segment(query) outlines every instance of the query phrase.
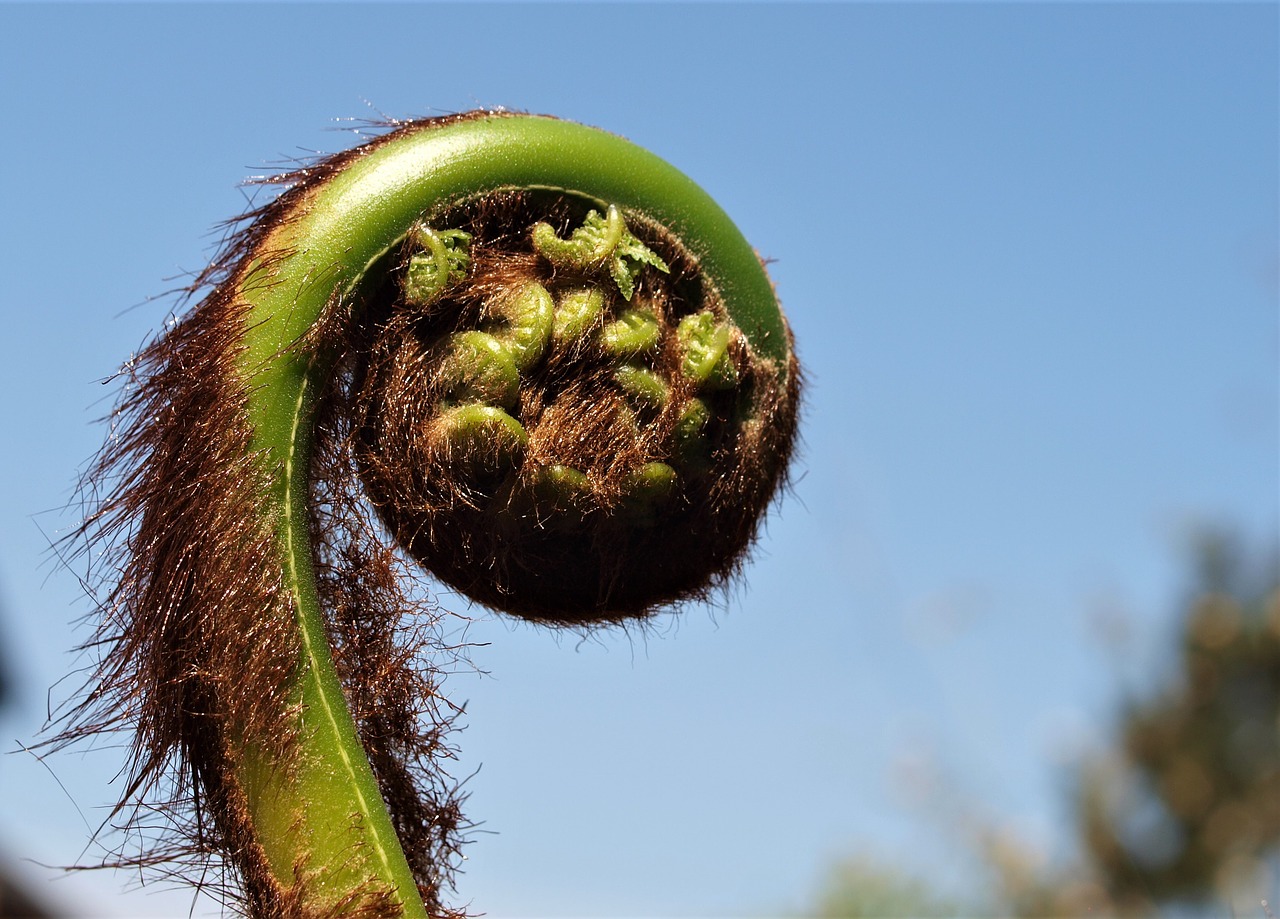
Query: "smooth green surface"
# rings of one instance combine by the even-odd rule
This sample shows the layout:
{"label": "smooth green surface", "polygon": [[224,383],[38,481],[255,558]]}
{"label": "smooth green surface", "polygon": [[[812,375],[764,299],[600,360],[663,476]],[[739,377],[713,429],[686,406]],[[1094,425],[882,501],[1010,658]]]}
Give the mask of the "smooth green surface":
{"label": "smooth green surface", "polygon": [[575,124],[534,116],[493,116],[422,129],[368,150],[307,196],[287,221],[264,240],[239,285],[240,297],[250,305],[241,370],[248,388],[254,447],[270,470],[286,584],[296,599],[305,657],[301,671],[302,740],[296,787],[285,784],[280,772],[256,763],[244,777],[260,835],[276,874],[287,884],[300,861],[317,871],[316,893],[329,901],[371,878],[395,889],[409,916],[424,913],[346,706],[329,653],[315,585],[307,515],[310,410],[327,368],[325,357],[294,347],[332,299],[352,291],[368,267],[433,212],[452,202],[506,187],[560,188],[591,200],[640,212],[674,232],[694,254],[755,349],[786,367],[786,335],[769,282],[753,251],[721,209],[689,179],[658,158],[620,138]]}

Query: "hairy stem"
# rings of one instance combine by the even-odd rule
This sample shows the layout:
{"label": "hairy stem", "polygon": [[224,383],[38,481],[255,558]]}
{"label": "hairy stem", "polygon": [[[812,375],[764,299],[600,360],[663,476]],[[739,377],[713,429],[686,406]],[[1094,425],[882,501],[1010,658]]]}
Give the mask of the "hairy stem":
{"label": "hairy stem", "polygon": [[[685,176],[651,154],[615,136],[567,122],[532,116],[488,115],[400,130],[354,153],[329,179],[305,189],[291,208],[257,244],[232,281],[235,301],[248,307],[237,370],[246,390],[252,450],[270,484],[267,509],[273,520],[284,582],[296,613],[302,651],[294,692],[300,723],[296,760],[285,768],[248,742],[231,760],[242,763],[240,780],[257,837],[278,883],[287,888],[299,881],[318,904],[336,904],[363,887],[387,893],[402,916],[426,915],[346,704],[328,647],[308,529],[308,494],[313,412],[331,369],[332,357],[309,346],[306,334],[325,312],[353,295],[370,267],[414,231],[422,217],[451,204],[510,187],[561,190],[612,214],[632,212],[668,227],[691,252],[732,319],[758,354],[786,371],[789,339],[770,284],[755,254],[722,210]],[[710,342],[706,364],[711,365],[724,342]]]}

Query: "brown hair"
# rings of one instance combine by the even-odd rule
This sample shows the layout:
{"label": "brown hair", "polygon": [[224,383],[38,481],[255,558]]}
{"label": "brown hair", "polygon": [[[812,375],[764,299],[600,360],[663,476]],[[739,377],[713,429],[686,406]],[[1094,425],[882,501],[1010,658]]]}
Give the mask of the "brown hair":
{"label": "brown hair", "polygon": [[[409,296],[407,278],[425,256],[415,234],[383,258],[357,290],[333,302],[298,347],[323,358],[333,369],[317,403],[311,461],[311,527],[321,604],[343,691],[425,905],[431,915],[450,915],[442,900],[465,827],[448,738],[457,711],[440,692],[441,676],[466,655],[443,612],[409,580],[402,550],[443,580],[486,605],[537,622],[578,626],[641,617],[720,588],[740,569],[763,513],[784,480],[795,433],[801,374],[791,347],[784,368],[755,352],[700,275],[697,259],[663,228],[631,213],[623,240],[638,269],[552,258],[535,239],[543,223],[562,241],[595,218],[572,196],[502,191],[423,216],[423,234],[443,229],[466,241],[465,270],[429,298]],[[271,486],[252,453],[244,379],[236,372],[247,318],[236,287],[267,234],[287,222],[304,196],[361,153],[404,133],[470,116],[399,126],[381,139],[274,180],[286,189],[275,201],[242,217],[228,244],[187,292],[197,305],[126,365],[110,437],[81,487],[90,512],[73,540],[94,566],[101,622],[87,646],[100,661],[52,746],[118,730],[131,734],[127,780],[111,821],[148,839],[142,854],[121,853],[110,864],[170,865],[172,873],[201,878],[212,860],[231,875],[202,885],[255,915],[313,915],[300,894],[309,866],[295,865],[293,887],[274,878],[235,775],[246,746],[283,760],[298,740],[294,688],[301,654],[292,602],[283,588],[274,531],[262,497]],[[518,390],[475,398],[458,393],[497,392],[464,354],[466,344],[511,336],[508,291],[537,287],[553,305],[556,328],[518,368]],[[335,914],[394,915],[397,907],[375,892],[358,892],[329,908]],[[570,301],[584,290],[598,291],[598,307],[571,315]],[[477,433],[509,432],[512,448],[477,445]],[[618,338],[641,325],[642,346]]]}

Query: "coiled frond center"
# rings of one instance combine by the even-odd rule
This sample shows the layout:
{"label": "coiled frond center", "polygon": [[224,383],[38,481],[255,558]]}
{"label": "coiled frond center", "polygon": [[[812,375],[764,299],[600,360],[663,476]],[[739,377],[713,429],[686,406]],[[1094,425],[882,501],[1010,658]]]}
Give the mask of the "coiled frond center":
{"label": "coiled frond center", "polygon": [[640,615],[715,586],[734,569],[785,464],[795,412],[785,372],[756,356],[699,273],[696,261],[671,234],[639,217],[565,197],[505,192],[428,217],[410,234],[363,306],[368,343],[352,374],[358,421],[359,463],[378,509],[403,546],[439,577],[483,603],[535,620],[576,622]]}

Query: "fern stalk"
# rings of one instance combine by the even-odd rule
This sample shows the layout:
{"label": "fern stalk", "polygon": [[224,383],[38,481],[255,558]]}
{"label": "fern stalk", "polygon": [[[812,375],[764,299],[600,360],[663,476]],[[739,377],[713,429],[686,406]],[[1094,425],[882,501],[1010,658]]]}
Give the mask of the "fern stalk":
{"label": "fern stalk", "polygon": [[[454,376],[405,403],[439,415],[427,425],[411,420],[412,450],[440,465],[423,488],[457,473],[448,501],[461,522],[408,523],[379,477],[385,450],[372,444],[375,422],[354,425],[360,471],[373,476],[377,511],[410,553],[483,602],[540,621],[582,624],[640,615],[716,586],[735,570],[783,471],[794,427],[798,371],[785,322],[757,256],[722,210],[688,178],[650,153],[608,133],[545,117],[479,113],[407,125],[307,173],[242,236],[225,280],[201,309],[222,308],[235,321],[221,350],[229,377],[212,396],[197,377],[188,380],[192,404],[232,399],[245,434],[243,487],[260,516],[260,530],[231,538],[233,550],[264,533],[273,572],[261,595],[292,615],[277,633],[294,660],[272,688],[238,684],[214,649],[181,651],[133,634],[156,604],[165,605],[164,629],[198,631],[223,612],[192,600],[203,569],[180,547],[154,553],[193,568],[181,577],[148,571],[126,574],[110,609],[125,620],[101,677],[108,689],[124,696],[129,680],[159,668],[162,654],[189,653],[191,662],[179,676],[151,679],[153,697],[145,697],[132,786],[150,788],[174,755],[190,755],[227,858],[245,880],[250,911],[263,915],[375,915],[423,917],[438,909],[397,838],[410,819],[390,812],[329,648],[334,617],[317,569],[312,500],[316,426],[337,381],[380,377],[349,349],[358,332],[331,333],[382,313],[428,345],[417,366],[443,367]],[[557,453],[552,429],[564,363],[585,353],[605,391],[597,432],[618,429],[630,467],[605,468],[590,454]],[[586,563],[601,586],[576,587],[542,575],[552,556],[617,544],[621,555],[662,545],[661,522],[683,520],[702,511],[711,556],[701,571],[653,556],[633,578],[612,555]],[[129,447],[107,457],[107,468],[141,458],[154,481],[137,511],[128,495],[103,503],[102,519],[135,514],[165,541],[168,512],[153,505],[217,485],[198,478],[182,487],[158,481],[182,463],[158,445],[197,434],[201,423],[174,417],[160,434],[143,427]],[[471,273],[471,232],[431,223],[465,220],[481,236],[493,201],[513,191],[567,200],[559,229],[541,222],[513,254],[477,247]],[[142,389],[146,407],[162,401],[157,381],[185,363],[177,340]],[[285,710],[258,722],[235,713],[256,710],[237,691],[284,701]],[[414,276],[410,307],[385,305],[386,277]],[[535,561],[493,566],[510,542],[536,543]],[[591,537],[574,535],[547,515],[566,511],[601,528]],[[164,705],[192,706],[174,737],[162,731]],[[471,332],[439,317],[453,303],[481,325]],[[501,532],[470,546],[478,515]],[[526,291],[518,306],[482,273]],[[494,390],[494,360],[519,388]],[[578,440],[582,409],[557,422]],[[654,590],[634,597],[618,586],[630,578]],[[726,508],[713,502],[749,508],[726,527]],[[540,381],[552,395],[529,395],[529,381]],[[352,396],[351,404],[379,403],[383,396]],[[438,566],[439,556],[457,549],[461,557]],[[236,631],[234,624],[205,629],[211,635]],[[438,530],[446,547],[425,543]],[[715,469],[721,459],[746,469]]]}

